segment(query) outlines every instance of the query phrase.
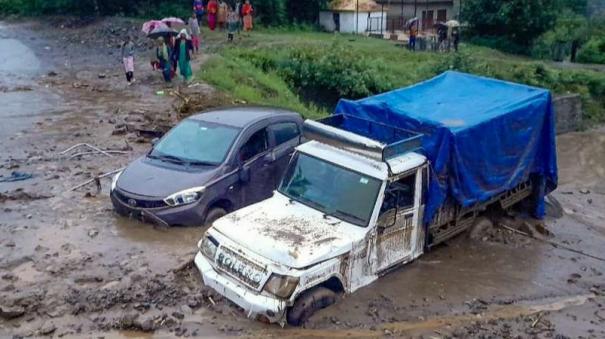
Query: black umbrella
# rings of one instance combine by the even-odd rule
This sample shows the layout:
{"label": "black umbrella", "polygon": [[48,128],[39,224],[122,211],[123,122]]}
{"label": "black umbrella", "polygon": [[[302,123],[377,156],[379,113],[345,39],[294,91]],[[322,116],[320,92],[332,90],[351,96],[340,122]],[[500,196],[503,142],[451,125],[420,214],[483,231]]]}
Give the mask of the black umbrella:
{"label": "black umbrella", "polygon": [[174,36],[178,35],[178,32],[170,28],[164,26],[160,26],[151,31],[147,36],[148,38],[155,39],[159,37],[165,37]]}

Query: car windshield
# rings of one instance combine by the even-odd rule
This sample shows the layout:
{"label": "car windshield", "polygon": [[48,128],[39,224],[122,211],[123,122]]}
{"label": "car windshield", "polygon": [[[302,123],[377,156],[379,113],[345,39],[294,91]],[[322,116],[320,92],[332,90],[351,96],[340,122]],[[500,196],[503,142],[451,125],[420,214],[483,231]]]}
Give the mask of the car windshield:
{"label": "car windshield", "polygon": [[332,216],[359,226],[366,227],[371,216],[381,184],[380,180],[353,171],[308,155],[298,153],[293,160],[285,175],[279,188],[279,192],[294,200],[298,201]]}
{"label": "car windshield", "polygon": [[192,164],[193,165],[217,165],[223,162],[229,150],[240,130],[229,126],[190,119],[183,121],[171,130],[165,137],[160,140],[149,154],[149,157],[169,161]]}

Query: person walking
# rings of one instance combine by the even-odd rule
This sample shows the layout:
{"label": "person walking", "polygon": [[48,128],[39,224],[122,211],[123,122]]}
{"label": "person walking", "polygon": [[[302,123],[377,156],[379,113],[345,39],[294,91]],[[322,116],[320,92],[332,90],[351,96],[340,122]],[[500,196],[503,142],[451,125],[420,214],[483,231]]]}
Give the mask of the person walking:
{"label": "person walking", "polygon": [[227,17],[229,9],[229,7],[225,1],[222,0],[219,2],[217,19],[218,21],[218,25],[220,30],[224,30],[227,21]]}
{"label": "person walking", "polygon": [[238,17],[238,25],[237,30],[238,34],[241,32],[242,28],[242,23],[243,19],[242,12],[242,4],[240,0],[238,0],[236,3],[235,7],[235,11]]}
{"label": "person walking", "polygon": [[134,61],[135,47],[130,36],[126,36],[125,40],[122,45],[121,52],[124,70],[125,70],[126,79],[129,85],[135,82],[134,73]]}
{"label": "person walking", "polygon": [[202,26],[203,17],[205,13],[205,9],[204,2],[201,0],[194,0],[193,3],[193,10],[196,16],[198,22],[198,26]]}
{"label": "person walking", "polygon": [[239,23],[239,15],[235,8],[229,8],[228,13],[227,20],[228,24],[228,33],[227,37],[229,42],[233,42],[235,32],[238,31]]}
{"label": "person walking", "polygon": [[208,19],[208,25],[211,31],[214,31],[216,27],[218,10],[218,4],[217,0],[210,0],[207,5]]}
{"label": "person walking", "polygon": [[200,43],[200,28],[194,12],[189,19],[189,20],[188,24],[190,29],[191,37],[192,42],[195,53],[199,53]]}
{"label": "person walking", "polygon": [[458,50],[460,35],[459,29],[458,27],[454,27],[452,32],[452,36],[453,44],[455,52],[458,52]]}
{"label": "person walking", "polygon": [[243,21],[244,25],[244,31],[248,32],[252,30],[253,28],[253,18],[252,16],[253,12],[253,8],[250,2],[250,0],[246,0],[242,8]]}
{"label": "person walking", "polygon": [[414,51],[415,49],[416,44],[417,32],[416,23],[414,23],[410,26],[409,33],[409,41],[408,46],[409,50]]}
{"label": "person walking", "polygon": [[175,49],[174,51],[175,57],[178,61],[178,66],[180,74],[184,79],[185,82],[188,82],[192,75],[192,71],[190,63],[193,50],[192,42],[191,41],[186,30],[184,29],[180,31],[179,36],[175,43]]}
{"label": "person walking", "polygon": [[157,41],[158,41],[156,49],[156,56],[159,62],[159,68],[161,69],[163,77],[165,82],[169,83],[171,80],[172,69],[170,59],[170,51],[163,37],[159,37]]}

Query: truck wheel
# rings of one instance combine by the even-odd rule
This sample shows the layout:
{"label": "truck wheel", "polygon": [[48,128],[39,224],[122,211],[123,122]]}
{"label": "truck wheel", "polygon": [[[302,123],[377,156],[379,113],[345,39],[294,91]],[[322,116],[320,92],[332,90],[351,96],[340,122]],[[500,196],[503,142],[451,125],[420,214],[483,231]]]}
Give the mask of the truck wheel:
{"label": "truck wheel", "polygon": [[327,307],[335,303],[337,298],[337,294],[329,289],[324,287],[317,287],[306,292],[299,296],[292,307],[289,310],[287,314],[287,321],[290,326],[299,326],[306,322],[316,311]]}
{"label": "truck wheel", "polygon": [[212,208],[208,213],[205,220],[204,225],[206,227],[210,227],[214,221],[226,215],[227,213],[224,209],[220,208]]}

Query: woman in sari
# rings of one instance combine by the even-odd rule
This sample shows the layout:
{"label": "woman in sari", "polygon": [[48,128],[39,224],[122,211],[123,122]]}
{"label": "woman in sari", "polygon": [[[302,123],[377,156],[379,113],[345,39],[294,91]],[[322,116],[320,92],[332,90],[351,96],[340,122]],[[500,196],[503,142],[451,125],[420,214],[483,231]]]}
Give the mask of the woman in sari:
{"label": "woman in sari", "polygon": [[227,15],[229,11],[229,10],[228,6],[226,2],[221,0],[219,3],[217,19],[218,21],[218,25],[221,30],[225,30],[225,25],[227,21]]}
{"label": "woman in sari", "polygon": [[211,31],[214,31],[216,27],[217,19],[218,8],[218,4],[217,0],[210,0],[208,3],[207,7],[208,15],[208,25]]}
{"label": "woman in sari", "polygon": [[169,49],[164,40],[161,36],[158,40],[158,45],[156,49],[156,56],[159,62],[159,67],[162,71],[163,77],[166,83],[171,81],[171,72],[170,53]]}
{"label": "woman in sari", "polygon": [[191,78],[192,72],[190,62],[193,50],[193,45],[189,36],[185,28],[179,32],[179,38],[176,40],[174,53],[176,61],[178,59],[178,64],[179,72],[186,82]]}
{"label": "woman in sari", "polygon": [[245,3],[242,8],[243,21],[244,25],[244,31],[251,31],[253,27],[253,20],[252,16],[253,10],[251,3],[250,5],[250,0],[246,0]]}

